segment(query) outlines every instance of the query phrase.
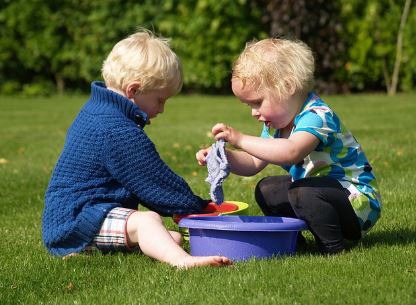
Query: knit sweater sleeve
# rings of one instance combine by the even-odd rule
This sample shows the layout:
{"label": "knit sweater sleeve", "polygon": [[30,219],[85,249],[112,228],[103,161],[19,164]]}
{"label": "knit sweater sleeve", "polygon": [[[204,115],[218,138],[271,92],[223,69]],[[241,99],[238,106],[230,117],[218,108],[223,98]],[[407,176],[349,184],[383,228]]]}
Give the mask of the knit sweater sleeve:
{"label": "knit sweater sleeve", "polygon": [[133,127],[112,130],[107,133],[103,153],[107,169],[114,178],[128,190],[136,195],[144,206],[163,215],[198,213],[206,206],[207,202],[194,194],[183,178],[174,173],[160,157],[153,144],[141,128]]}

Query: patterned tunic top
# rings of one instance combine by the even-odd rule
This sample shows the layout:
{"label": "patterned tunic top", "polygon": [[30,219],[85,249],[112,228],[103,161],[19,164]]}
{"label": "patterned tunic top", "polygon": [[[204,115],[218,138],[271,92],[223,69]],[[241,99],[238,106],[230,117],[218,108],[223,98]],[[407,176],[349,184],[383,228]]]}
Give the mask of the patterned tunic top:
{"label": "patterned tunic top", "polygon": [[[363,233],[368,232],[370,228],[374,225],[380,216],[381,210],[381,200],[373,170],[360,145],[350,132],[342,123],[338,117],[330,107],[322,101],[320,97],[313,93],[309,93],[308,97],[302,107],[300,113],[294,118],[294,125],[291,134],[300,131],[306,131],[316,136],[320,141],[317,147],[300,163],[288,166],[282,166],[291,176],[293,181],[307,177],[316,176],[314,177],[327,176],[337,179],[341,184],[345,188],[350,192],[349,199],[359,220]],[[279,138],[281,133],[277,129],[272,136],[270,130],[264,124],[261,137],[266,138],[270,137]]]}

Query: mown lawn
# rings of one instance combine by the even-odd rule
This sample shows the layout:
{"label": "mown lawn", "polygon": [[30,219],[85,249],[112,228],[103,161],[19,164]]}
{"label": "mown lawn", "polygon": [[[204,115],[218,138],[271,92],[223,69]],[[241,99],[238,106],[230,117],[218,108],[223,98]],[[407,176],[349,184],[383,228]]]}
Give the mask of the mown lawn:
{"label": "mown lawn", "polygon": [[[0,304],[232,304],[416,304],[416,177],[415,173],[416,155],[415,151],[416,139],[416,95],[402,95],[392,98],[381,95],[326,96],[326,101],[331,104],[362,145],[375,170],[382,193],[384,206],[382,218],[372,231],[360,242],[342,255],[327,257],[317,254],[309,234],[307,247],[292,257],[259,261],[253,260],[227,268],[202,268],[180,271],[138,254],[81,256],[66,260],[51,257],[41,243],[41,217],[44,193],[52,170],[63,144],[66,130],[85,100],[86,96],[40,98],[0,97]],[[249,116],[249,109],[231,97],[179,96],[168,102],[165,113],[146,128],[165,161],[188,181],[193,190],[201,196],[208,197],[208,185],[204,180],[207,169],[197,166],[194,156],[199,147],[211,144],[212,140],[208,135],[212,124],[223,121],[250,134],[259,134],[260,126]],[[255,177],[245,178],[230,175],[225,184],[226,199],[250,203],[249,214],[260,215],[253,198],[254,185],[263,176],[282,173],[277,167],[269,167]],[[165,219],[170,228],[176,227],[170,219]]]}

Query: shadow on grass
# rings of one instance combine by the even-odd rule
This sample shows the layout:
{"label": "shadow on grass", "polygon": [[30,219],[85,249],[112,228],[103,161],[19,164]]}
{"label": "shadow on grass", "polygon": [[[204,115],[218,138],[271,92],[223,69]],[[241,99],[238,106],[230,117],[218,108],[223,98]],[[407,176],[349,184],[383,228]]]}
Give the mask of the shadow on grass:
{"label": "shadow on grass", "polygon": [[369,248],[373,247],[377,245],[406,245],[416,243],[416,230],[409,228],[399,228],[399,229],[380,231],[371,232],[361,240],[360,245],[365,248]]}
{"label": "shadow on grass", "polygon": [[[353,251],[357,247],[368,249],[378,245],[401,246],[412,244],[416,244],[416,230],[409,228],[400,228],[400,229],[381,231],[371,232],[362,239],[358,241],[346,241],[346,252]],[[311,255],[322,256],[318,249],[314,240],[309,238],[308,240],[298,243],[296,253],[297,251],[297,255],[304,255],[309,256]]]}

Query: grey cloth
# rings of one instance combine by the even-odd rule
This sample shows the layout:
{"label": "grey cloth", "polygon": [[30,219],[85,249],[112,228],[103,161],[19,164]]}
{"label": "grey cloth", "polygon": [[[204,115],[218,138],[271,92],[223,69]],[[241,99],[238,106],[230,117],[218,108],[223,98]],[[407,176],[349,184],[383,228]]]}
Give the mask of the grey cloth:
{"label": "grey cloth", "polygon": [[207,162],[208,176],[205,181],[211,184],[210,191],[211,200],[215,203],[219,204],[223,203],[224,199],[224,195],[222,185],[225,179],[230,173],[230,166],[227,159],[225,152],[225,141],[221,139],[213,144],[211,149],[207,156],[206,160]]}

